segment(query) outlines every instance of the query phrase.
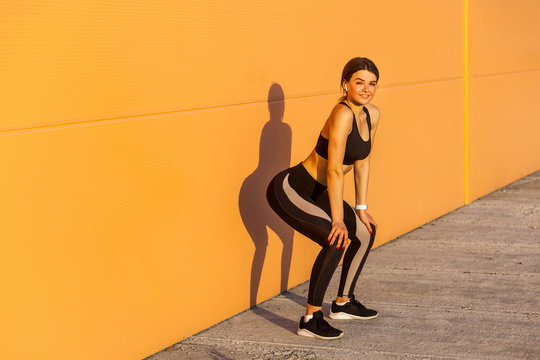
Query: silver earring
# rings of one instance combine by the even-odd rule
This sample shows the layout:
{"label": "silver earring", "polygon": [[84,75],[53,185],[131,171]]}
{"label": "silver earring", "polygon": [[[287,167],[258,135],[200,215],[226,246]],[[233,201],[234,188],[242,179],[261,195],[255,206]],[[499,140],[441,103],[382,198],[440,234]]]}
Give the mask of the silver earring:
{"label": "silver earring", "polygon": [[344,89],[345,87],[345,91],[348,91],[348,88],[346,84],[345,83]]}

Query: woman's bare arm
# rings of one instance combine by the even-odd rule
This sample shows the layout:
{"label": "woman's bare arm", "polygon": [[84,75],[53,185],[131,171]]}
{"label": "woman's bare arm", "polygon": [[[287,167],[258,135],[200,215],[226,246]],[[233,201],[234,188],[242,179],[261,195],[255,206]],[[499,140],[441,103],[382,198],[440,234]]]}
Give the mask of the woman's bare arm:
{"label": "woman's bare arm", "polygon": [[344,106],[336,106],[333,111],[328,120],[329,145],[328,146],[327,183],[332,219],[332,231],[330,232],[329,239],[331,246],[336,238],[338,239],[337,247],[345,246],[348,239],[348,234],[343,219],[343,193],[344,185],[343,162],[347,138],[352,129],[353,114]]}
{"label": "woman's bare arm", "polygon": [[[367,204],[367,195],[369,178],[370,162],[371,153],[364,159],[355,161],[354,166],[355,191],[356,199],[356,204]],[[380,111],[375,105],[371,105],[368,109],[370,113],[372,123],[371,130],[371,150],[373,149],[374,139],[380,116]],[[371,224],[377,225],[373,218],[367,212],[367,210],[356,210],[357,215],[366,226],[369,232],[372,233]]]}

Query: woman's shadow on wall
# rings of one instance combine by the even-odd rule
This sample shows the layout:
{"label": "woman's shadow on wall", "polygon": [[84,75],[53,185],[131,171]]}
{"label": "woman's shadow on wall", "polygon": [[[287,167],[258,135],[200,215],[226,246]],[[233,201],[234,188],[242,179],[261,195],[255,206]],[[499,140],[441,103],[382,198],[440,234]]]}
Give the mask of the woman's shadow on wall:
{"label": "woman's shadow on wall", "polygon": [[245,227],[254,243],[255,247],[251,270],[250,301],[250,307],[256,306],[257,298],[268,241],[268,227],[279,237],[283,245],[281,264],[281,280],[280,289],[285,292],[288,288],[288,281],[291,262],[294,230],[277,216],[269,206],[266,199],[266,191],[268,184],[276,174],[290,166],[291,154],[292,132],[290,126],[283,121],[285,106],[283,89],[275,82],[270,88],[268,96],[268,107],[270,115],[270,119],[263,127],[260,139],[259,154],[259,161],[256,169],[243,182],[239,195],[239,211]]}

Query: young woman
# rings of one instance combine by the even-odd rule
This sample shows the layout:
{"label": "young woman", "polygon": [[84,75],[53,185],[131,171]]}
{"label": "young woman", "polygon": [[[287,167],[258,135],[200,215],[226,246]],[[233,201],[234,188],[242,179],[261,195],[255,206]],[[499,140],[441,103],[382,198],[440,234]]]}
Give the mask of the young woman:
{"label": "young woman", "polygon": [[[372,319],[378,316],[377,311],[368,309],[355,299],[354,291],[356,283],[373,243],[377,226],[374,220],[367,212],[367,194],[370,158],[370,153],[379,120],[379,109],[370,103],[374,96],[379,76],[378,69],[370,59],[357,57],[350,60],[342,71],[341,86],[345,94],[334,108],[323,127],[314,150],[304,161],[277,174],[270,183],[267,190],[267,199],[272,209],[293,228],[319,244],[322,248],[314,263],[310,280],[306,314],[301,318],[297,333],[299,335],[329,340],[341,338],[343,333],[326,322],[322,312],[323,297],[334,272],[345,251],[338,293],[328,316],[333,319]],[[343,200],[344,175],[353,169],[356,193],[356,206],[352,207]]]}

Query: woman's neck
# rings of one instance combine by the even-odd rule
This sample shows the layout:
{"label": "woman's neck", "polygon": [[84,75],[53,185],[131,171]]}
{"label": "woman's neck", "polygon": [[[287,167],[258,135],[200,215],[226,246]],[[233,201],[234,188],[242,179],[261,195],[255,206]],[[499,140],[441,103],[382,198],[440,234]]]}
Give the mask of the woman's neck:
{"label": "woman's neck", "polygon": [[363,109],[365,105],[359,104],[357,104],[352,101],[348,99],[343,100],[348,104],[352,111],[359,116],[362,114]]}

